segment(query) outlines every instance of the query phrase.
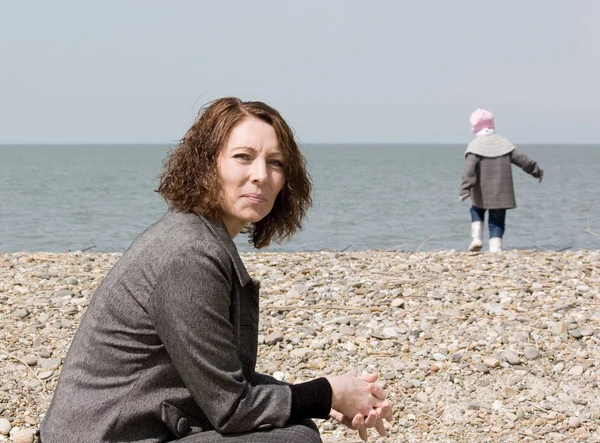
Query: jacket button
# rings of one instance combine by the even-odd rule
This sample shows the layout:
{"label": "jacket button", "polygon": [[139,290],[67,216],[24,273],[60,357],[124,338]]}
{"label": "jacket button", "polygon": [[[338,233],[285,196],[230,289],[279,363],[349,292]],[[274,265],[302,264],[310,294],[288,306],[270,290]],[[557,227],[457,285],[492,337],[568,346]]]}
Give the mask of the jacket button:
{"label": "jacket button", "polygon": [[187,418],[183,417],[178,420],[177,427],[177,431],[181,436],[185,435],[189,432],[190,428],[189,422]]}

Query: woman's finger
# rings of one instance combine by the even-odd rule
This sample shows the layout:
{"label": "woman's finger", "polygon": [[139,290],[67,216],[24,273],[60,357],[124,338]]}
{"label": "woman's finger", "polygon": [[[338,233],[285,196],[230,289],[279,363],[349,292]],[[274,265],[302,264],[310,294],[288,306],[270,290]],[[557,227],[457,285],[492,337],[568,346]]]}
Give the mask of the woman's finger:
{"label": "woman's finger", "polygon": [[[358,430],[359,426],[360,425],[354,425],[352,420],[344,415],[338,411],[331,409],[329,415],[331,418],[335,420],[349,428],[354,430]],[[358,417],[362,417],[359,413]]]}
{"label": "woman's finger", "polygon": [[363,372],[360,378],[364,381],[370,383],[376,382],[379,376],[379,375],[377,372],[373,373],[369,373]]}
{"label": "woman's finger", "polygon": [[331,409],[329,415],[332,418],[337,421],[341,423],[344,417],[340,412],[333,409]]}
{"label": "woman's finger", "polygon": [[349,418],[344,416],[341,422],[340,423],[353,430],[357,430],[359,428],[355,427],[354,428],[353,421]]}
{"label": "woman's finger", "polygon": [[384,425],[383,420],[379,419],[377,419],[375,423],[375,427],[377,430],[380,436],[387,436],[387,431]]}
{"label": "woman's finger", "polygon": [[393,419],[393,410],[391,404],[388,400],[384,400],[379,408],[377,408],[377,411],[381,419],[386,419],[390,423]]}
{"label": "woman's finger", "polygon": [[365,425],[367,428],[371,428],[375,426],[376,422],[379,418],[376,410],[374,409],[369,412],[369,414],[365,417],[364,421]]}
{"label": "woman's finger", "polygon": [[383,400],[387,397],[387,393],[382,387],[382,386],[376,383],[370,383],[369,385],[369,389],[371,393],[371,394],[380,399]]}
{"label": "woman's finger", "polygon": [[367,428],[364,426],[363,426],[359,428],[359,436],[362,440],[366,442],[368,439],[368,435]]}
{"label": "woman's finger", "polygon": [[358,415],[351,419],[351,418],[344,416],[342,421],[340,422],[350,429],[354,430],[358,430],[361,425],[362,421],[360,423],[357,419],[357,417],[363,417],[359,414],[356,414]]}
{"label": "woman's finger", "polygon": [[364,417],[360,414],[358,414],[354,416],[351,423],[351,428],[355,430],[359,430],[362,427],[364,427]]}
{"label": "woman's finger", "polygon": [[378,418],[388,420],[386,421],[391,422],[393,419],[393,412],[391,407],[390,404],[385,401],[383,401],[387,403],[382,403],[382,407],[377,407],[373,408],[377,411],[378,417]]}

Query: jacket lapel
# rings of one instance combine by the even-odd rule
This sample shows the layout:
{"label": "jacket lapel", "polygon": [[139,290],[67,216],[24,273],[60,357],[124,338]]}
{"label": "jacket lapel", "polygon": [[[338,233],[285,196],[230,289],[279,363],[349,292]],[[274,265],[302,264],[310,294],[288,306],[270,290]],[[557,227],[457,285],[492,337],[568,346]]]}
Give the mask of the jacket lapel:
{"label": "jacket lapel", "polygon": [[238,250],[222,222],[215,222],[203,216],[198,216],[221,242],[227,251],[232,261],[241,286],[245,287],[251,279],[244,264],[239,255]]}

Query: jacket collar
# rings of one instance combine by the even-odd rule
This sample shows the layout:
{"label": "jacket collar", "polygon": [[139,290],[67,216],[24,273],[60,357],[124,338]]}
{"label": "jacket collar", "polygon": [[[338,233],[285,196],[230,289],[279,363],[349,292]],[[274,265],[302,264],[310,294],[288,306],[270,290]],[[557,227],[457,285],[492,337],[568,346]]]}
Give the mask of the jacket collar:
{"label": "jacket collar", "polygon": [[222,222],[215,222],[203,216],[199,215],[199,217],[207,226],[211,231],[221,242],[227,251],[233,263],[237,276],[242,287],[244,287],[251,279],[243,262],[240,257],[237,249],[227,230]]}

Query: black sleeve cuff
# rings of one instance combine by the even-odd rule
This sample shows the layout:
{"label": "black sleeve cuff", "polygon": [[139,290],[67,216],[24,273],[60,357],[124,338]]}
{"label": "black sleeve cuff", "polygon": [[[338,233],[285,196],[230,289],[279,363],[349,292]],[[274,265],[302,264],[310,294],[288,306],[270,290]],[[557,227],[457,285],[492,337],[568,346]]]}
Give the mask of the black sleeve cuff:
{"label": "black sleeve cuff", "polygon": [[295,421],[308,418],[321,418],[325,419],[329,417],[332,401],[332,389],[330,384],[326,378],[319,378],[310,381],[289,386],[292,392],[292,402],[290,420]]}

